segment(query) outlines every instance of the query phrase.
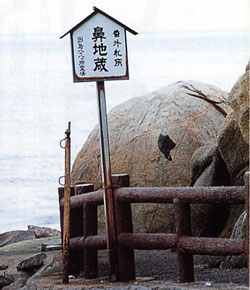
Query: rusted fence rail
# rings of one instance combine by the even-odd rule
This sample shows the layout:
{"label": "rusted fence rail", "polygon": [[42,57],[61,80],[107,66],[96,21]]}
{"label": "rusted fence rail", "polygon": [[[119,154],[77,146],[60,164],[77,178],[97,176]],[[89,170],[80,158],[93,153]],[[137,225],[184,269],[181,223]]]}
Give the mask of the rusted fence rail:
{"label": "rusted fence rail", "polygon": [[[134,280],[136,277],[135,272],[134,249],[144,250],[163,249],[177,248],[179,276],[181,282],[194,282],[194,270],[193,255],[197,254],[202,255],[238,255],[244,253],[249,257],[249,234],[246,239],[206,238],[192,237],[191,230],[190,204],[197,203],[213,203],[246,204],[247,214],[247,222],[249,219],[249,172],[245,177],[245,186],[233,187],[156,187],[129,187],[129,177],[126,175],[120,175],[112,176],[113,191],[114,197],[115,224],[117,236],[117,250],[118,263],[116,271],[116,281],[123,281]],[[106,248],[106,235],[97,235],[97,207],[103,203],[103,191],[101,190],[94,192],[92,185],[84,185],[75,190],[72,187],[72,195],[70,200],[71,208],[71,221],[70,258],[71,272],[74,273],[84,270],[86,278],[95,278],[98,274],[97,251]],[[175,219],[176,233],[172,234],[164,233],[155,234],[141,233],[133,233],[131,203],[173,203],[175,214]],[[63,188],[59,188],[60,209],[63,207]],[[61,222],[63,214],[61,209]]]}

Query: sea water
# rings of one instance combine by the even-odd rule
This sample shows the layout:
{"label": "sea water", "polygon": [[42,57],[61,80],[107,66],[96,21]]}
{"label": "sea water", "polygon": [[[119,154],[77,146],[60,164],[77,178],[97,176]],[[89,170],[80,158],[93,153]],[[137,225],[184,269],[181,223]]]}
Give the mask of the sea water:
{"label": "sea water", "polygon": [[[0,191],[0,233],[11,230],[26,229],[29,224],[52,227],[59,229],[58,188],[58,178],[64,174],[64,151],[59,146],[59,141],[64,138],[69,121],[71,121],[72,139],[72,160],[74,160],[91,131],[97,123],[96,83],[72,83],[72,72],[70,44],[69,36],[59,40],[58,35],[19,35],[0,35]],[[128,35],[128,45],[130,80],[124,81],[110,81],[105,83],[107,104],[108,111],[113,107],[133,97],[142,95],[177,81],[196,80],[214,85],[226,91],[230,90],[240,75],[244,73],[246,65],[249,59],[249,31],[190,31],[188,32],[142,32],[136,36]]]}

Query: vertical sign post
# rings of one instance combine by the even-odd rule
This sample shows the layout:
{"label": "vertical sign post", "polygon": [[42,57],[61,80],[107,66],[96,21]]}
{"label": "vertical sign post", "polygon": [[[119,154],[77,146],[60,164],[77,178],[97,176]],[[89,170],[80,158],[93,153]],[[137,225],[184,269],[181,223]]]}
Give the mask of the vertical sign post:
{"label": "vertical sign post", "polygon": [[109,151],[108,128],[106,108],[106,101],[105,94],[104,81],[97,81],[97,94],[99,117],[99,135],[101,156],[102,168],[102,179],[104,194],[105,223],[106,227],[107,239],[107,247],[109,263],[108,268],[109,280],[112,280],[112,275],[116,274],[117,264],[116,241],[116,235],[114,213],[114,202],[113,197],[111,175],[110,156]]}
{"label": "vertical sign post", "polygon": [[117,280],[120,273],[117,273],[116,235],[113,195],[111,177],[111,170],[109,150],[108,129],[104,83],[105,80],[123,80],[129,78],[127,53],[126,30],[135,35],[138,33],[94,6],[94,12],[87,17],[63,35],[62,38],[70,32],[71,40],[73,70],[73,78],[74,82],[78,82],[97,81],[97,96],[99,116],[99,133],[102,169],[102,178],[104,197],[104,204],[106,228],[108,257],[109,259],[109,278],[111,281],[115,274]]}

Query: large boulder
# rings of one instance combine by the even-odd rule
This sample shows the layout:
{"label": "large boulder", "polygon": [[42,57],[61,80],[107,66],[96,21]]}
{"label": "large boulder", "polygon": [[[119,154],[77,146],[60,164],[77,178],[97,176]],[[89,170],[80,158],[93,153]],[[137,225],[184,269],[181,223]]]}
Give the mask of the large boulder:
{"label": "large boulder", "polygon": [[[207,144],[215,144],[226,114],[230,111],[227,101],[227,93],[207,84],[192,81],[188,82],[178,82],[147,95],[138,98],[134,98],[118,106],[111,111],[108,116],[110,151],[112,173],[129,173],[131,186],[186,186],[190,184],[190,160],[195,150],[200,147]],[[92,132],[75,160],[72,173],[72,182],[85,181],[93,183],[96,189],[101,186],[100,152],[99,147],[98,126]],[[134,218],[136,222],[135,231],[153,232],[157,231],[164,232],[174,230],[172,208],[166,216],[166,209],[169,209],[169,205],[136,205],[134,212]],[[158,147],[158,141],[160,134],[169,136],[168,144],[172,144],[171,156],[162,154]]]}
{"label": "large boulder", "polygon": [[226,165],[219,152],[217,145],[205,145],[205,146],[198,148],[194,153],[191,159],[190,167],[191,169],[191,186],[225,186],[230,184],[230,177]]}
{"label": "large boulder", "polygon": [[[131,186],[187,186],[190,182],[190,176],[189,167],[192,154],[200,146],[215,143],[219,132],[229,107],[226,103],[227,99],[227,93],[209,85],[191,81],[187,83],[183,82],[175,83],[152,93],[138,98],[134,98],[114,108],[108,115],[109,139],[112,173],[129,173]],[[93,183],[96,189],[101,187],[100,152],[99,145],[98,126],[91,133],[76,159],[73,166],[72,175],[72,182],[86,181]],[[172,161],[168,161],[160,152],[157,144],[160,133],[169,135],[176,145],[172,151]]]}

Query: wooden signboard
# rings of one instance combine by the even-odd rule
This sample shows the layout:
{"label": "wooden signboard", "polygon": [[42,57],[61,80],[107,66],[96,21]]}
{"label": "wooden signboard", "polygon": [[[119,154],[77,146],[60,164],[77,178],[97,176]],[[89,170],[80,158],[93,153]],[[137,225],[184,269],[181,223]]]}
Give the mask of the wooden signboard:
{"label": "wooden signboard", "polygon": [[94,6],[94,12],[62,36],[61,39],[70,32],[71,38],[73,73],[73,78],[74,82],[95,81],[102,80],[129,79],[128,64],[127,51],[126,30],[134,34],[138,34],[136,32],[105,13]]}

